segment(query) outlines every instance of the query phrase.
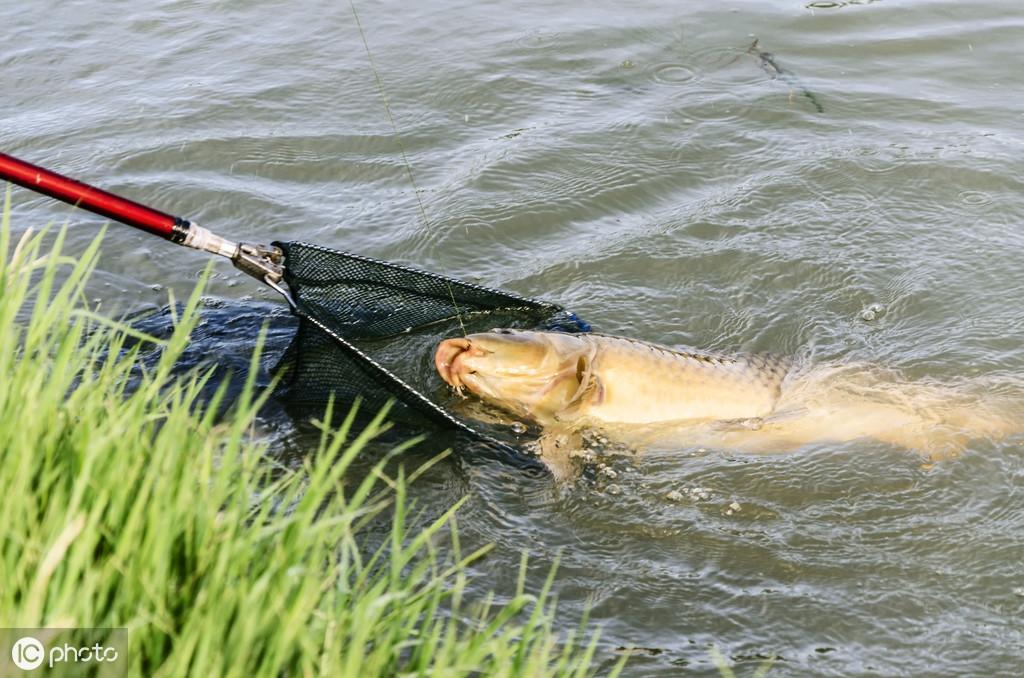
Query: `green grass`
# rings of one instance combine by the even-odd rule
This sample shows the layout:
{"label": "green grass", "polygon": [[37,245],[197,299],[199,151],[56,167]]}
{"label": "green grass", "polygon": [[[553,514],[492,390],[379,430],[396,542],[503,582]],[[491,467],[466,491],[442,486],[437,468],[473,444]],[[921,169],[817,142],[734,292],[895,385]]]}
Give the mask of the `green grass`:
{"label": "green grass", "polygon": [[[130,329],[88,310],[82,292],[98,257],[100,237],[76,258],[62,254],[63,231],[46,246],[40,236],[11,237],[8,194],[0,230],[0,492],[4,514],[0,527],[0,627],[123,627],[127,630],[117,674],[226,676],[459,674],[512,675],[589,675],[595,644],[581,644],[582,629],[555,629],[549,586],[531,595],[522,584],[503,606],[469,599],[467,565],[483,553],[460,553],[454,519],[457,505],[418,532],[411,531],[407,487],[417,473],[387,478],[383,459],[371,474],[346,473],[365,445],[385,427],[383,413],[365,430],[354,430],[350,419],[337,430],[324,430],[318,447],[298,470],[273,465],[255,437],[253,422],[262,398],[250,381],[234,403],[224,403],[224,389],[209,403],[198,400],[208,373],[177,374],[174,367],[196,322],[199,290],[184,304],[171,339],[138,341]],[[362,531],[370,520],[391,522],[384,546],[369,552]],[[161,358],[143,371],[138,356],[160,343]],[[228,417],[214,417],[221,405],[230,405]]]}

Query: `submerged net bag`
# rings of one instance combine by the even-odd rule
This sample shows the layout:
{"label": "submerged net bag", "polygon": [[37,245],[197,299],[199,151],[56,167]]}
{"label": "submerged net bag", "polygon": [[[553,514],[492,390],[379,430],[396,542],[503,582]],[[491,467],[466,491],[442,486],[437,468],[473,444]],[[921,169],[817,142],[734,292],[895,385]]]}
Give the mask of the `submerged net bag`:
{"label": "submerged net bag", "polygon": [[420,429],[431,427],[460,431],[487,442],[501,444],[485,426],[455,414],[450,405],[454,399],[434,369],[433,356],[438,343],[445,338],[502,327],[580,332],[589,329],[582,321],[558,306],[419,270],[301,242],[275,242],[285,255],[285,278],[293,298],[295,314],[301,319],[299,329],[279,365],[284,377],[277,394],[291,405],[320,410],[332,398],[339,404],[361,401],[361,411],[373,414],[390,401],[389,419]]}

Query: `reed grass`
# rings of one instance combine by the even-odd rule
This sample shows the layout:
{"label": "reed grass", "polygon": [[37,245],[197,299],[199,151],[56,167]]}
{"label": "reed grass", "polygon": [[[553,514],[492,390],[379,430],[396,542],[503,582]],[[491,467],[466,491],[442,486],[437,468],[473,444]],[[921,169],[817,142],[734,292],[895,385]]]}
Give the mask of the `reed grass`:
{"label": "reed grass", "polygon": [[[491,596],[470,598],[468,566],[484,552],[461,553],[454,519],[458,504],[417,532],[411,529],[407,489],[415,474],[387,477],[384,460],[361,478],[347,472],[370,440],[386,426],[383,412],[366,429],[356,430],[350,416],[339,429],[324,428],[319,445],[298,469],[272,464],[252,425],[263,398],[250,379],[232,404],[221,386],[210,402],[199,399],[210,372],[179,373],[174,367],[197,321],[201,285],[184,304],[172,335],[165,341],[143,336],[89,309],[83,293],[100,251],[101,235],[76,257],[63,254],[64,235],[11,237],[8,192],[0,230],[0,604],[0,627],[124,628],[124,646],[116,674],[173,676],[578,675],[590,674],[597,635],[555,628],[550,578],[541,592],[527,592],[521,575],[518,589],[498,606]],[[382,546],[369,551],[362,532],[370,520],[390,519],[390,531]],[[157,350],[160,356],[141,365],[141,352]]]}

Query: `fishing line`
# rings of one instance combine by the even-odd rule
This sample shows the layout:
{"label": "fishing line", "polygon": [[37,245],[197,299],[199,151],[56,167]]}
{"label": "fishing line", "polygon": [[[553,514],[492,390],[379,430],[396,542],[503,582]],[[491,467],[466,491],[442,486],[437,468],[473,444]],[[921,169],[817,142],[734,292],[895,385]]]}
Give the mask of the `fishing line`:
{"label": "fishing line", "polygon": [[[365,33],[353,0],[349,0],[350,7],[380,96],[397,143],[403,163],[417,203],[424,229],[429,233],[431,229],[429,220],[409,161],[394,117],[384,85],[371,52]],[[464,337],[468,336],[461,313],[451,286],[448,282],[447,287],[454,310]]]}

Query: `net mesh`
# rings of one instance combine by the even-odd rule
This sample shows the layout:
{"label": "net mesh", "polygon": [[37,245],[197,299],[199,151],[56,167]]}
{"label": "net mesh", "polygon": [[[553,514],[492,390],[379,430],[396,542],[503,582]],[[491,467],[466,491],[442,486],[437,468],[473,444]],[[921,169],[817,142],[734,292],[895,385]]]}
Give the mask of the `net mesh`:
{"label": "net mesh", "polygon": [[460,417],[451,410],[453,398],[433,368],[434,349],[443,338],[484,331],[497,327],[538,328],[575,332],[588,330],[584,323],[558,306],[415,269],[301,242],[276,242],[285,254],[285,280],[291,292],[300,326],[280,365],[284,377],[277,394],[291,405],[322,409],[331,397],[338,403],[362,402],[363,412],[375,413],[388,402],[392,403],[389,418],[414,427],[439,427],[463,432],[495,444],[494,433],[477,422]]}

